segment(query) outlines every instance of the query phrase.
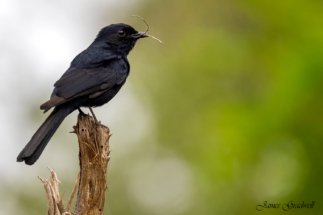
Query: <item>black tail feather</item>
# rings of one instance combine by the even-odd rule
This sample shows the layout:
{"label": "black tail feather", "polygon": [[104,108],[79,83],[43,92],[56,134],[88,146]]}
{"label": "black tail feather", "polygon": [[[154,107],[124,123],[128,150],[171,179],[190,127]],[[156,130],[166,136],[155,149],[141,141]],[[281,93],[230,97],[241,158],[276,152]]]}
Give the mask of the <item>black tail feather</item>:
{"label": "black tail feather", "polygon": [[17,158],[18,163],[19,162],[23,162],[23,160],[26,164],[31,165],[35,163],[40,156],[44,149],[55,132],[66,116],[71,113],[74,109],[75,108],[70,107],[66,106],[68,107],[56,107],[43,123],[32,137],[31,139],[20,153]]}

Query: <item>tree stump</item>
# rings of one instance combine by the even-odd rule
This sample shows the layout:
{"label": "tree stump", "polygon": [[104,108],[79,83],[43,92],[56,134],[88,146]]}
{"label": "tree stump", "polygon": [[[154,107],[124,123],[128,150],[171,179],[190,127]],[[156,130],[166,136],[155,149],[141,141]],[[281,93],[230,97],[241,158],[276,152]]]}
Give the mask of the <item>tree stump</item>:
{"label": "tree stump", "polygon": [[[50,215],[66,215],[70,214],[81,215],[102,215],[104,210],[105,197],[105,193],[107,189],[107,167],[109,160],[110,149],[109,146],[110,131],[107,127],[95,121],[91,116],[79,113],[77,125],[73,128],[78,138],[79,148],[79,159],[80,171],[79,176],[66,208],[64,206],[59,195],[58,184],[58,180],[55,172],[51,170],[51,177],[49,181],[47,180],[41,179],[44,185],[47,196],[49,206],[48,213]],[[77,195],[74,213],[70,212],[70,207],[77,190]]]}
{"label": "tree stump", "polygon": [[107,127],[98,123],[91,117],[87,115],[79,114],[77,125],[73,128],[78,137],[79,147],[80,177],[79,186],[76,204],[76,214],[83,215],[98,215],[103,214],[103,211],[105,199],[105,192],[107,188],[107,182],[106,177],[110,151],[109,144],[110,131]]}

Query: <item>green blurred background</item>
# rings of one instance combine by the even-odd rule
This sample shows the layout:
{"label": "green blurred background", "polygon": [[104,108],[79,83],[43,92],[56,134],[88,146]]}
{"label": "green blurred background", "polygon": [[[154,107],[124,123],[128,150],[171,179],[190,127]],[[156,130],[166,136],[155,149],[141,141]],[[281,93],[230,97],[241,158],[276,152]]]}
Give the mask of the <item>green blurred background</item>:
{"label": "green blurred background", "polygon": [[[121,102],[117,103],[118,114],[114,116],[117,122],[110,127],[113,134],[111,140],[112,148],[106,209],[106,214],[120,215],[127,214],[209,215],[222,214],[228,215],[235,214],[323,214],[323,167],[323,125],[323,2],[316,0],[281,1],[185,0],[157,0],[153,1],[131,1],[131,6],[121,6],[106,16],[100,17],[102,23],[108,24],[114,21],[111,17],[118,17],[118,21],[129,23],[139,29],[144,29],[144,24],[129,15],[138,14],[145,18],[151,27],[150,33],[163,40],[163,46],[149,39],[140,41],[129,57],[132,67],[131,74],[126,87],[120,93]],[[29,171],[26,166],[16,164],[30,181],[21,185],[5,182],[0,190],[15,203],[6,203],[6,214],[46,214],[45,196],[41,185],[36,179],[37,174],[48,175],[46,166],[37,166],[43,170]],[[48,165],[56,170],[61,179],[64,199],[68,197],[77,173],[77,147],[71,146],[67,154],[59,155],[51,153],[57,159]],[[256,211],[256,205],[267,203],[310,202],[315,201],[314,209],[293,209],[284,212],[281,208]],[[44,118],[37,108],[43,99],[36,98],[24,106],[30,106],[30,123],[34,130]],[[74,115],[56,135],[57,147],[63,148],[67,133],[76,119]],[[42,98],[47,98],[51,90],[48,86],[35,83],[37,89],[42,87]],[[108,106],[99,109],[99,118],[110,126],[109,117],[105,117],[102,111],[109,112]],[[59,156],[65,157],[67,163],[56,165],[60,160]],[[24,143],[15,143],[18,152]],[[74,165],[67,173],[66,164]],[[58,78],[63,70],[52,76]],[[122,120],[118,121],[119,115],[126,115]],[[85,39],[82,46],[89,44]],[[28,139],[30,132],[23,138]],[[48,83],[54,83],[54,78]]]}

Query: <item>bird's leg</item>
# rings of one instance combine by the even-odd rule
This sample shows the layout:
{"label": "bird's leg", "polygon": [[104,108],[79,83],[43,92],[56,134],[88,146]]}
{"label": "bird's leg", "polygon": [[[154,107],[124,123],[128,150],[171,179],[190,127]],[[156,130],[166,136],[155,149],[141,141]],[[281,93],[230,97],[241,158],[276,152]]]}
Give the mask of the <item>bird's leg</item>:
{"label": "bird's leg", "polygon": [[96,123],[98,123],[98,121],[91,107],[88,107]]}
{"label": "bird's leg", "polygon": [[79,106],[78,110],[80,115],[86,115],[81,109]]}

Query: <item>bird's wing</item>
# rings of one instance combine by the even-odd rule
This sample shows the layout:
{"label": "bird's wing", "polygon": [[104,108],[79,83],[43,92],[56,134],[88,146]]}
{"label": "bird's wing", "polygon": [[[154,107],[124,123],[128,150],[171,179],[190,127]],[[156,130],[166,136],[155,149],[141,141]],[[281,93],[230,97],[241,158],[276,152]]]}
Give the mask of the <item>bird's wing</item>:
{"label": "bird's wing", "polygon": [[83,96],[87,96],[91,99],[110,89],[116,85],[122,84],[125,80],[128,74],[129,69],[128,67],[128,63],[121,60],[111,62],[109,66],[96,68],[87,69],[71,68],[64,73],[64,74],[54,85],[55,88],[51,97],[50,100],[41,105],[41,109],[46,111],[53,107]]}

